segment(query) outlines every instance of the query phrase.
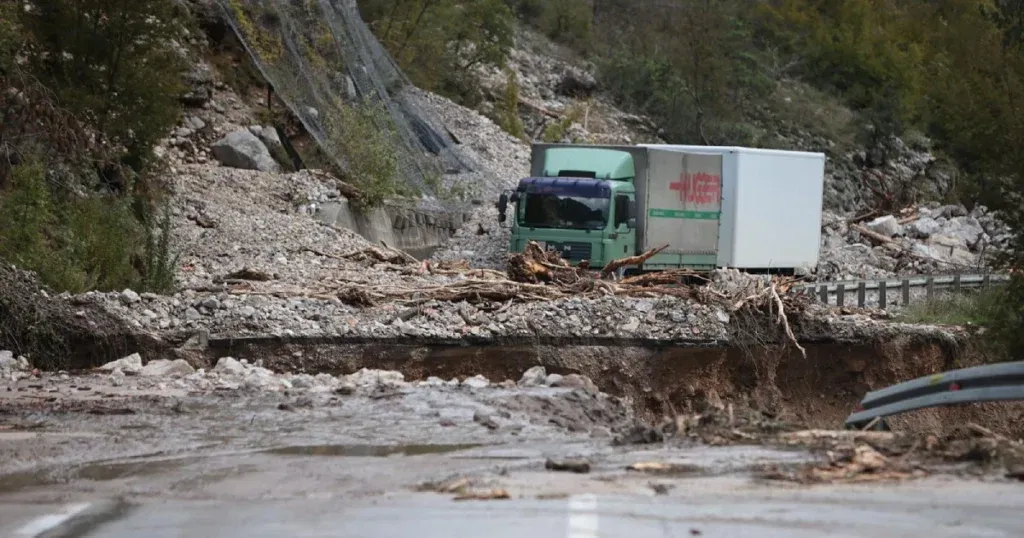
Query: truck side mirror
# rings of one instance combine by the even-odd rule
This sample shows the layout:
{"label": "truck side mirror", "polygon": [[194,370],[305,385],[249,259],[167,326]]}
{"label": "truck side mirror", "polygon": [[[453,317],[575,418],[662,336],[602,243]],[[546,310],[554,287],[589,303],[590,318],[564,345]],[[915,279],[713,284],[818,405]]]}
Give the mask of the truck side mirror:
{"label": "truck side mirror", "polygon": [[500,223],[504,223],[506,219],[506,213],[508,205],[508,196],[506,193],[502,193],[499,197],[498,201],[496,205],[499,213],[498,219]]}
{"label": "truck side mirror", "polygon": [[631,228],[635,227],[636,209],[636,204],[635,200],[628,200],[628,217],[632,223],[630,226]]}

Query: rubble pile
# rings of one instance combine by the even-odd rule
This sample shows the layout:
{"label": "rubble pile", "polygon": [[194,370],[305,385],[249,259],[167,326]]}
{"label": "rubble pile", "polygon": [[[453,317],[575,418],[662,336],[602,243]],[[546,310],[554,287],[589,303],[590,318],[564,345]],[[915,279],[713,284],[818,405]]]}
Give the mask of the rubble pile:
{"label": "rubble pile", "polygon": [[931,203],[908,209],[896,215],[884,215],[855,222],[831,212],[825,212],[822,223],[821,258],[817,279],[822,280],[848,280],[860,278],[883,278],[901,275],[983,273],[989,265],[993,256],[1011,240],[1010,231],[997,215],[981,205],[969,211],[961,205],[943,205]]}
{"label": "rubble pile", "polygon": [[381,339],[411,337],[439,339],[564,338],[637,338],[724,342],[735,335],[733,320],[757,321],[769,314],[782,331],[773,337],[796,341],[784,313],[803,315],[808,297],[787,295],[792,280],[759,278],[734,271],[717,271],[710,285],[681,285],[688,272],[668,272],[616,280],[614,276],[569,267],[576,280],[547,283],[522,282],[497,272],[443,264],[364,261],[362,272],[390,273],[387,284],[365,284],[358,280],[334,278],[301,288],[289,281],[236,281],[218,288],[189,289],[169,297],[125,291],[112,293],[93,292],[67,298],[77,305],[92,304],[129,321],[138,330],[155,333],[208,331],[213,337],[254,335],[375,337]]}

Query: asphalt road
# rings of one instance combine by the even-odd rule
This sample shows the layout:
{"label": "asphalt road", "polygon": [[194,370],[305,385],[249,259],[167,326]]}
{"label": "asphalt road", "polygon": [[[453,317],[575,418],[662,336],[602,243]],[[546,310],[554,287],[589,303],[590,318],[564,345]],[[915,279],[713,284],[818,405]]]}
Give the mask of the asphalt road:
{"label": "asphalt road", "polygon": [[61,504],[0,503],[0,530],[3,536],[69,536],[98,538],[259,537],[415,537],[425,538],[463,536],[554,538],[707,536],[712,537],[860,537],[881,538],[910,536],[947,537],[1017,537],[1024,533],[1020,507],[1024,505],[1024,486],[934,479],[904,485],[791,487],[757,485],[740,478],[714,478],[677,481],[669,496],[578,494],[560,499],[515,498],[506,500],[459,501],[434,493],[402,493],[359,499],[330,498],[329,491],[322,496],[278,501],[231,502],[166,500],[127,504],[108,499],[79,499]]}

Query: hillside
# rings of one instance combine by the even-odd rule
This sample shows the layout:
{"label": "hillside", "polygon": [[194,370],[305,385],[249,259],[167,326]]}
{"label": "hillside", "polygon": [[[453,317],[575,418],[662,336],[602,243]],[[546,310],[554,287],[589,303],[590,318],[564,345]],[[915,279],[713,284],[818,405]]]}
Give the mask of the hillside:
{"label": "hillside", "polygon": [[[863,55],[864,39],[829,41],[836,32],[875,20],[873,13],[820,10],[811,2],[768,2],[747,14],[736,2],[678,3],[663,13],[661,2],[634,12],[619,3],[507,3],[496,0],[424,2],[392,0],[324,5],[272,0],[147,0],[126,12],[122,27],[96,26],[94,38],[68,44],[52,22],[100,19],[117,6],[98,3],[84,13],[55,1],[4,19],[3,75],[15,89],[4,94],[4,105],[23,115],[23,125],[50,125],[26,138],[17,129],[5,131],[11,166],[2,170],[0,205],[17,217],[0,228],[0,256],[34,272],[59,292],[113,291],[76,300],[102,305],[141,328],[211,327],[269,333],[338,334],[340,323],[358,324],[360,334],[381,329],[402,332],[382,289],[430,289],[461,281],[460,270],[504,269],[509,231],[498,226],[493,200],[528,172],[528,143],[535,140],[628,143],[647,141],[744,145],[822,151],[828,155],[820,279],[982,271],[994,266],[996,253],[1014,245],[1016,214],[1011,203],[990,209],[979,202],[1014,200],[1012,129],[1007,116],[985,117],[1001,135],[980,147],[949,123],[967,113],[950,96],[963,89],[936,71],[939,59],[964,61],[952,43],[884,24],[881,40],[914,40],[922,67],[910,78],[911,59],[887,56],[879,66]],[[384,211],[385,228],[443,224],[455,232],[430,258],[445,268],[412,270],[389,256],[368,264],[375,242],[363,230],[323,216],[340,205],[367,216]],[[906,24],[913,15],[925,25],[954,16],[991,39],[1003,23],[978,21],[969,12],[908,11],[886,4],[891,20]],[[118,62],[99,67],[88,61],[96,42],[111,44],[102,57],[127,60],[134,70],[122,71]],[[332,286],[351,286],[370,294],[338,301],[319,297]],[[245,306],[224,296],[224,287],[241,285],[259,299]],[[144,34],[148,49],[119,47],[116,35]],[[72,47],[82,47],[56,70],[47,51]],[[712,29],[700,40],[665,37],[695,26]],[[614,308],[597,301],[581,310],[581,328],[588,318]],[[782,22],[813,30],[811,41],[778,29]],[[463,319],[464,309],[441,309],[436,319]],[[822,78],[822,61],[837,68],[835,78]],[[167,24],[146,26],[152,12]],[[31,101],[62,106],[32,108]],[[154,292],[141,303],[136,292]],[[990,94],[993,107],[1007,104]],[[624,28],[608,20],[631,20]],[[1003,197],[989,196],[1001,184]],[[737,32],[719,31],[735,22]]]}

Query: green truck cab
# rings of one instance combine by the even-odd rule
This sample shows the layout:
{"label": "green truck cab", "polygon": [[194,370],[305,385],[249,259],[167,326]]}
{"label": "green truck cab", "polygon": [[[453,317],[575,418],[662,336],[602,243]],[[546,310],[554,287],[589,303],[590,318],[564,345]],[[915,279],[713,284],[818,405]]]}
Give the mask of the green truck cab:
{"label": "green truck cab", "polygon": [[[613,260],[633,255],[666,243],[670,247],[646,262],[643,270],[658,270],[681,267],[712,270],[715,266],[720,194],[721,158],[714,156],[697,156],[636,146],[619,146],[552,144],[533,144],[530,177],[521,179],[515,191],[502,193],[497,203],[500,223],[511,221],[510,252],[522,252],[529,241],[535,241],[545,249],[557,251],[563,258],[572,262],[589,261],[591,267],[598,268]],[[694,186],[699,173],[699,178],[717,181],[703,201],[692,196],[677,196],[680,184]],[[692,167],[710,169],[711,175],[696,170]]]}

